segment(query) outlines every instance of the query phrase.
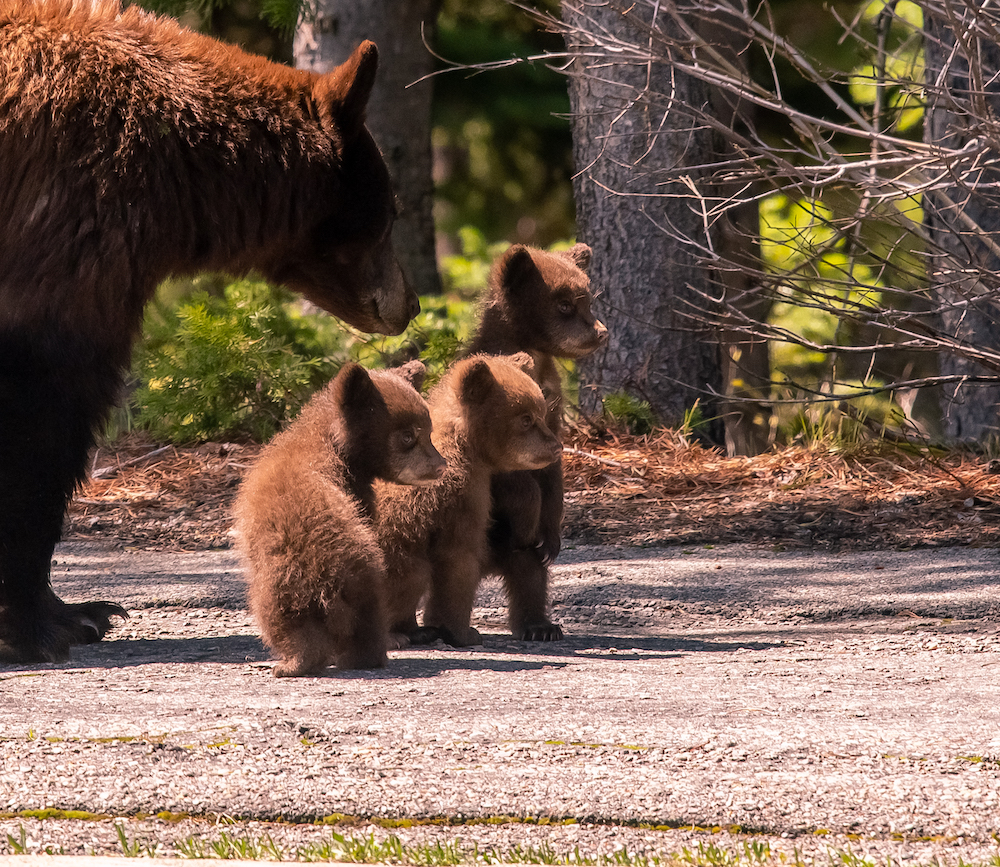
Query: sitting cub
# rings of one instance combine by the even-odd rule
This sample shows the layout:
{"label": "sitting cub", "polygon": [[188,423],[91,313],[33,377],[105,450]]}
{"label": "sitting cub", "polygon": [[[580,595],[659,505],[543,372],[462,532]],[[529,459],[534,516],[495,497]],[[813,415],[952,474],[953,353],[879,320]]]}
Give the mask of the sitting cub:
{"label": "sitting cub", "polygon": [[276,677],[318,674],[331,662],[344,669],[377,668],[386,664],[387,630],[383,596],[384,562],[371,528],[374,500],[372,487],[375,477],[401,484],[420,485],[436,481],[444,472],[444,460],[431,443],[431,422],[427,406],[416,390],[423,381],[424,366],[418,361],[393,371],[369,372],[355,363],[345,364],[334,380],[312,398],[295,421],[263,450],[259,459],[242,484],[236,505],[236,527],[249,576],[249,605],[265,643],[279,659],[273,671]]}
{"label": "sitting cub", "polygon": [[[591,250],[586,244],[577,244],[567,252],[552,253],[513,244],[493,265],[476,335],[470,345],[469,353],[505,354],[529,351],[535,363],[534,375],[548,403],[547,426],[559,438],[562,427],[562,391],[555,358],[577,359],[592,353],[607,341],[607,329],[592,315],[590,282],[586,272],[591,260]],[[548,641],[562,639],[562,630],[548,618],[548,567],[560,550],[563,509],[562,465],[560,460],[541,470],[499,474],[493,478],[488,574],[500,574],[505,584],[509,605],[509,625],[514,636],[523,640]]]}
{"label": "sitting cub", "polygon": [[[427,397],[433,424],[433,442],[448,462],[441,481],[415,490],[376,483],[376,535],[386,559],[390,641],[400,647],[439,635],[452,645],[463,646],[479,643],[479,634],[470,624],[475,595],[486,562],[490,504],[490,479],[495,473],[543,468],[559,458],[562,446],[546,424],[546,408],[541,389],[532,378],[533,363],[525,352],[509,357],[476,356],[456,363]],[[423,594],[428,593],[422,631],[417,627],[416,612]]]}

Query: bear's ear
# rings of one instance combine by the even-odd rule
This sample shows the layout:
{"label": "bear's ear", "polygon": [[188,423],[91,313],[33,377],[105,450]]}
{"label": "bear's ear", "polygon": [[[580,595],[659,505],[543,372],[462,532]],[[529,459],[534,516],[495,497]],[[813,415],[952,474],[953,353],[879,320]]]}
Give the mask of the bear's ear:
{"label": "bear's ear", "polygon": [[572,260],[575,265],[583,271],[587,272],[591,263],[592,257],[592,250],[588,245],[581,243],[577,243],[569,250],[563,254]]}
{"label": "bear's ear", "polygon": [[531,283],[529,277],[537,271],[537,267],[533,259],[529,248],[521,244],[514,244],[502,254],[498,264],[499,283],[508,295],[516,296]]}
{"label": "bear's ear", "polygon": [[366,39],[357,47],[348,60],[318,80],[314,92],[321,116],[329,118],[339,131],[344,141],[350,141],[360,133],[365,121],[365,112],[375,81],[378,64],[378,52],[376,44]]}
{"label": "bear's ear", "polygon": [[397,368],[392,371],[397,374],[412,385],[414,389],[419,392],[423,384],[426,374],[426,367],[421,361],[414,359]]}
{"label": "bear's ear", "polygon": [[492,396],[497,383],[486,360],[481,358],[472,362],[462,376],[460,383],[460,398],[463,403],[473,405],[486,403]]}
{"label": "bear's ear", "polygon": [[343,365],[335,378],[333,391],[339,406],[344,409],[367,409],[373,407],[381,397],[367,370],[355,362],[348,362]]}
{"label": "bear's ear", "polygon": [[526,352],[519,352],[509,356],[509,360],[515,365],[530,376],[534,376],[535,366],[534,361],[531,355]]}

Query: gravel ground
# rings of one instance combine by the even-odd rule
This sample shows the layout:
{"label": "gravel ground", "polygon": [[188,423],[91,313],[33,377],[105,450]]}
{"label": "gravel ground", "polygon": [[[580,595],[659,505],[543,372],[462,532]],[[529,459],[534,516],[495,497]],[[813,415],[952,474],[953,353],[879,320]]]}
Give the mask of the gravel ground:
{"label": "gravel ground", "polygon": [[[56,589],[65,599],[110,598],[125,603],[133,617],[101,644],[79,649],[68,665],[0,666],[0,839],[24,833],[28,851],[121,854],[116,819],[129,837],[171,855],[175,839],[267,833],[284,849],[331,838],[326,816],[337,832],[508,849],[529,844],[582,853],[666,853],[710,843],[739,853],[748,832],[781,851],[827,862],[831,848],[898,862],[983,862],[1000,854],[999,599],[995,590],[996,551],[960,548],[838,555],[773,551],[747,546],[652,549],[575,548],[564,552],[554,578],[554,609],[569,638],[550,645],[517,643],[503,633],[503,597],[491,583],[480,594],[475,624],[486,634],[483,647],[460,651],[437,647],[394,652],[385,671],[277,681],[244,608],[242,578],[231,552],[155,553],[73,544],[57,551]],[[30,818],[25,810],[85,810],[104,819]]]}

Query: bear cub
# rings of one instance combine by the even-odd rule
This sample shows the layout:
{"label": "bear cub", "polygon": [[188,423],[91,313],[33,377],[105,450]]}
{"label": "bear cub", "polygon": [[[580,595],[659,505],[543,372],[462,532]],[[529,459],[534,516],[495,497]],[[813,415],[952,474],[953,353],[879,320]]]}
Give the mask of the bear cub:
{"label": "bear cub", "polygon": [[[562,432],[562,390],[555,358],[578,359],[598,350],[607,340],[607,328],[591,312],[592,296],[587,272],[591,259],[591,248],[579,243],[568,251],[554,253],[513,244],[492,266],[477,331],[467,352],[494,355],[528,351],[534,361],[534,375],[547,401],[546,425],[559,438]],[[548,618],[548,567],[560,551],[563,510],[562,459],[543,469],[494,475],[491,485],[493,505],[489,535],[489,558],[484,571],[502,576],[508,597],[511,634],[522,640],[548,641],[562,639],[562,630]]]}
{"label": "bear cub", "polygon": [[341,669],[377,668],[386,665],[387,625],[383,601],[384,562],[371,527],[374,506],[373,481],[377,478],[403,485],[425,485],[440,479],[446,463],[431,442],[431,420],[427,406],[416,390],[422,383],[425,367],[418,361],[395,370],[369,372],[355,363],[345,364],[333,381],[311,399],[296,420],[267,446],[241,486],[235,509],[237,535],[249,575],[249,606],[264,641],[278,659],[274,676],[315,675],[334,662]]}
{"label": "bear cub", "polygon": [[[475,595],[486,563],[490,505],[490,479],[495,473],[539,469],[558,459],[562,446],[546,424],[547,409],[541,389],[531,376],[534,365],[529,355],[522,353],[508,357],[475,356],[455,363],[428,396],[433,429],[433,443],[448,462],[443,477],[435,484],[417,489],[376,484],[376,537],[386,558],[390,643],[400,647],[439,636],[452,646],[479,644],[479,634],[470,624]],[[422,630],[417,627],[416,610],[427,593]]]}

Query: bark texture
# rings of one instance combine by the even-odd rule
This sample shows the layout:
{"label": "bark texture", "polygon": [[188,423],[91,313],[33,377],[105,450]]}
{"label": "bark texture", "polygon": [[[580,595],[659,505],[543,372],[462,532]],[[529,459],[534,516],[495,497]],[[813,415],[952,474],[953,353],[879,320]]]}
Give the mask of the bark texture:
{"label": "bark texture", "polygon": [[[712,396],[723,391],[717,335],[696,331],[683,314],[688,304],[705,305],[698,292],[710,292],[711,275],[700,262],[696,240],[707,234],[695,199],[681,197],[683,175],[697,179],[697,168],[712,152],[711,134],[692,122],[693,111],[703,111],[710,102],[706,87],[675,70],[668,62],[654,62],[614,49],[614,39],[634,45],[654,44],[658,28],[670,26],[662,12],[655,18],[654,5],[564,0],[561,13],[568,28],[567,44],[574,57],[569,75],[576,171],[574,182],[579,240],[593,248],[592,281],[598,294],[594,312],[609,325],[607,346],[580,363],[582,409],[597,412],[606,394],[622,390],[649,401],[662,422],[675,425],[697,400],[706,418],[718,418],[718,401]],[[721,423],[713,423],[710,438],[721,442]]]}
{"label": "bark texture", "polygon": [[[1000,237],[1000,171],[976,154],[976,160],[949,160],[949,176],[955,181],[949,189],[924,196],[924,208],[931,239],[928,260],[931,280],[940,306],[939,326],[968,346],[1000,347],[1000,308],[998,304],[1000,262],[994,241]],[[929,105],[925,122],[925,139],[929,144],[957,150],[977,136],[995,139],[994,117],[1000,116],[1000,50],[995,41],[976,35],[978,11],[972,4],[944,2],[938,14],[925,11],[926,63]],[[944,385],[942,410],[945,435],[954,440],[981,443],[999,433],[1000,386],[959,382]],[[975,377],[997,373],[957,354],[941,354],[940,374]]]}

